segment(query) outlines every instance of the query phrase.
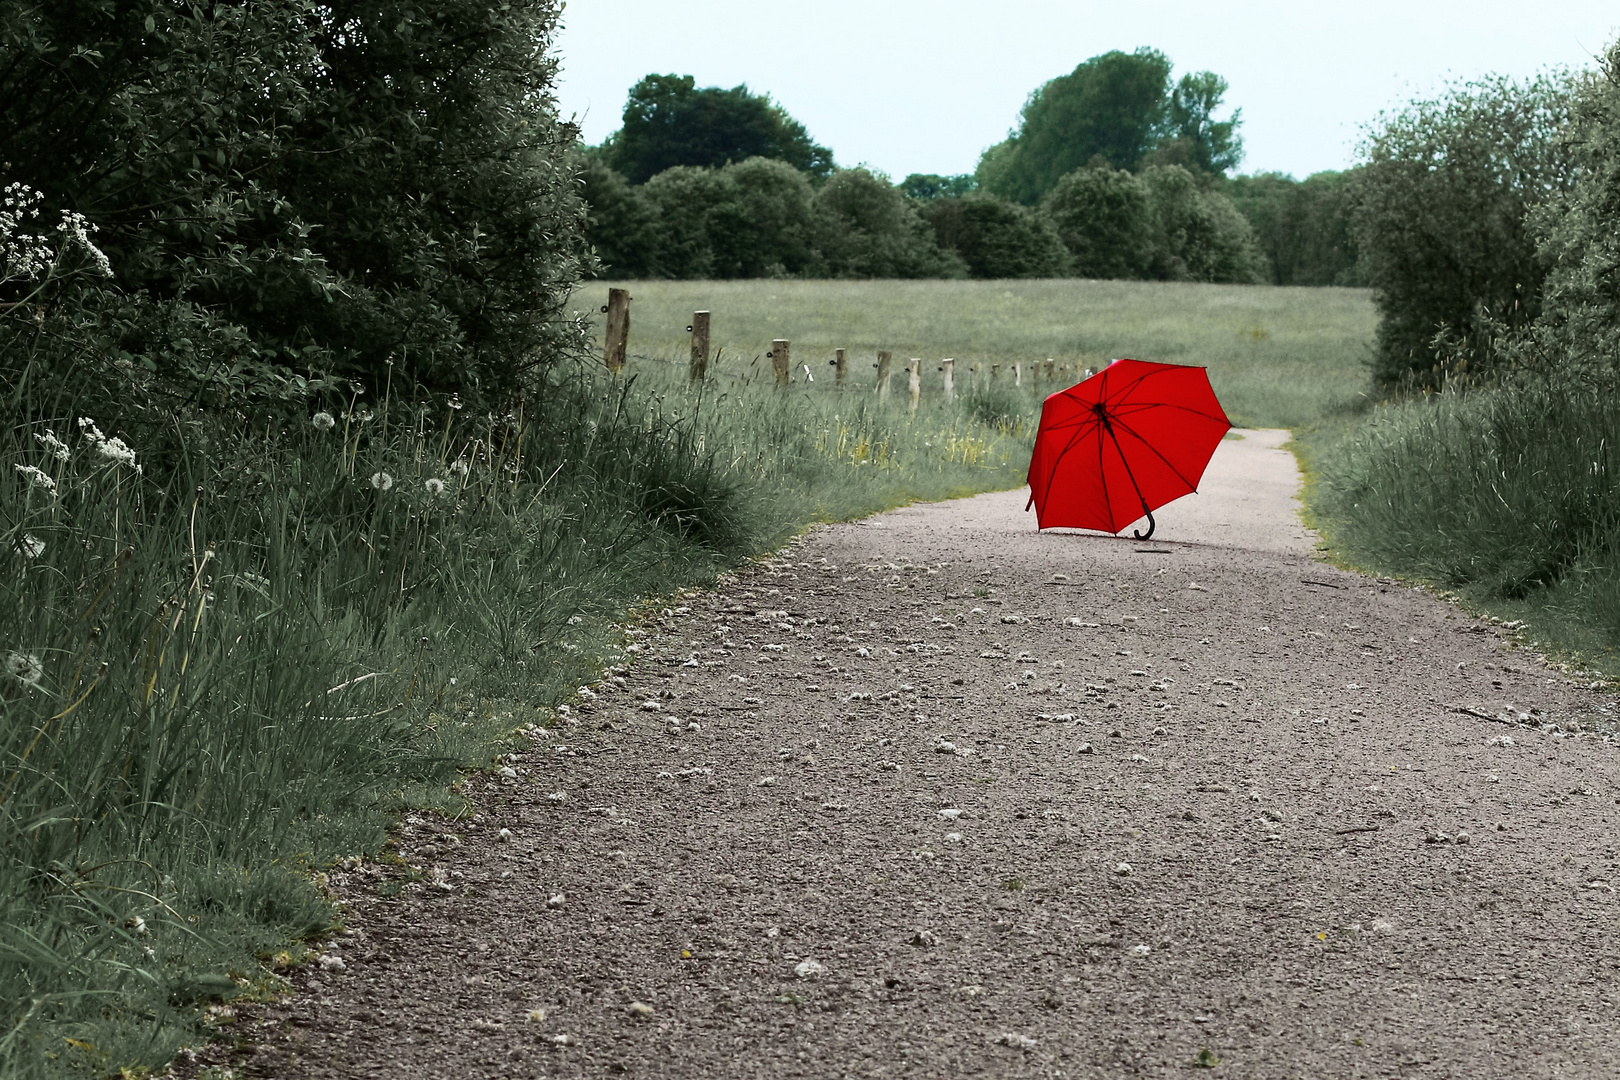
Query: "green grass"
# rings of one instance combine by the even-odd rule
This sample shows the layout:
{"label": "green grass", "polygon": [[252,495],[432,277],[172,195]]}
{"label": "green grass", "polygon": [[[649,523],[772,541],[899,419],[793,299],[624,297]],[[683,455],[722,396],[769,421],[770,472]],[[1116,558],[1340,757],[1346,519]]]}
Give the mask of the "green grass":
{"label": "green grass", "polygon": [[1620,402],[1611,391],[1563,379],[1526,377],[1496,385],[1394,401],[1320,427],[1300,441],[1310,477],[1306,503],[1335,556],[1358,567],[1418,580],[1454,593],[1471,607],[1506,621],[1523,622],[1531,639],[1577,664],[1620,675],[1620,450]]}
{"label": "green grass", "polygon": [[[723,349],[719,370],[739,378],[770,379],[769,361],[763,358],[774,338],[790,339],[794,366],[808,364],[821,390],[831,388],[829,363],[834,347],[850,349],[852,388],[871,389],[875,351],[888,350],[895,356],[895,386],[903,391],[905,359],[924,358],[925,397],[938,392],[937,359],[956,358],[958,386],[967,385],[970,365],[1002,364],[1004,380],[1015,362],[1026,364],[1051,358],[1067,366],[1069,376],[1121,356],[1207,366],[1217,394],[1234,420],[1247,426],[1303,427],[1357,400],[1367,390],[1366,360],[1377,318],[1367,290],[1064,280],[1031,281],[648,281],[620,283],[632,293],[630,353],[668,360],[688,356],[691,313],[710,310],[712,345]],[[609,282],[585,284],[575,295],[578,309],[593,314],[606,300]]]}

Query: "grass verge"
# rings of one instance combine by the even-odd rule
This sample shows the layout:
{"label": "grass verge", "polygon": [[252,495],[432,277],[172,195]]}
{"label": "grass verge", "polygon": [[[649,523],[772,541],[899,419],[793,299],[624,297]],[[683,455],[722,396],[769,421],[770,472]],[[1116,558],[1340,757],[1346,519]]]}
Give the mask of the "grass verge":
{"label": "grass verge", "polygon": [[1614,437],[1620,429],[1620,402],[1613,394],[1569,380],[1527,377],[1512,382],[1405,399],[1330,418],[1296,440],[1308,474],[1306,505],[1332,556],[1361,568],[1427,583],[1500,620],[1522,623],[1533,640],[1572,665],[1620,676],[1620,464]]}

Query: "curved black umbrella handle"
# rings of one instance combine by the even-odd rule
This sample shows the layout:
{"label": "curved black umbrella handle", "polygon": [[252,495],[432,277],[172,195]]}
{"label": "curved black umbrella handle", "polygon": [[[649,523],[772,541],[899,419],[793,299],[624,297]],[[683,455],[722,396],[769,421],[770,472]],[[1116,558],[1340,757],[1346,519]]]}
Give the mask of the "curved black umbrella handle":
{"label": "curved black umbrella handle", "polygon": [[1143,541],[1147,540],[1152,536],[1156,526],[1156,522],[1150,510],[1144,504],[1143,508],[1146,514],[1149,524],[1148,530],[1145,534],[1138,530],[1133,530],[1133,537],[1138,540]]}

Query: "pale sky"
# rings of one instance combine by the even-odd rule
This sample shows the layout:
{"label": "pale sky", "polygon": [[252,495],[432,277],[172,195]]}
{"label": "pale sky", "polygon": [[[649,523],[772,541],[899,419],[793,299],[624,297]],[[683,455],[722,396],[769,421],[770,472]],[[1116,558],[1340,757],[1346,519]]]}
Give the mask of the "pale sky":
{"label": "pale sky", "polygon": [[1574,0],[1437,2],[1384,0],[1196,3],[1069,0],[933,0],[572,0],[556,45],[564,65],[558,94],[564,113],[579,117],[588,142],[596,143],[619,126],[627,89],[647,73],[692,74],[700,86],[745,84],[774,98],[845,166],[864,164],[899,180],[911,173],[971,173],[982,149],[1006,137],[1029,91],[1101,51],[1157,47],[1175,63],[1175,78],[1188,71],[1214,70],[1232,84],[1226,103],[1242,108],[1246,155],[1239,172],[1278,171],[1301,176],[1352,164],[1361,126],[1384,110],[1443,88],[1447,81],[1494,73],[1524,77],[1551,65],[1588,67],[1620,30],[1620,3]]}

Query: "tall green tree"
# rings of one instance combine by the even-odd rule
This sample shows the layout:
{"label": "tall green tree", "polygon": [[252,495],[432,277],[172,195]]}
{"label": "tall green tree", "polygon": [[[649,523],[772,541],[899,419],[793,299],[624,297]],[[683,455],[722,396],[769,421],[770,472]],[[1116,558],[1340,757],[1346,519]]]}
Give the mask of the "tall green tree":
{"label": "tall green tree", "polygon": [[813,142],[804,127],[766,96],[753,94],[743,84],[726,90],[718,87],[697,88],[693,76],[649,74],[630,90],[623,116],[623,127],[608,138],[601,149],[605,161],[637,185],[676,165],[717,167],[759,156],[782,161],[820,180],[828,176],[834,168],[831,151]]}
{"label": "tall green tree", "polygon": [[1229,86],[1226,80],[1211,71],[1183,75],[1170,95],[1162,140],[1179,144],[1193,169],[1207,174],[1223,174],[1236,166],[1242,158],[1242,142],[1237,130],[1241,123],[1241,109],[1235,109],[1229,119],[1221,121],[1214,120],[1214,114],[1221,106]]}
{"label": "tall green tree", "polygon": [[1573,106],[1575,81],[1568,75],[1546,75],[1524,82],[1497,77],[1459,85],[1441,98],[1418,101],[1380,119],[1368,134],[1364,164],[1355,171],[1351,185],[1354,238],[1380,313],[1375,374],[1385,381],[1438,379],[1443,366],[1465,364],[1476,371],[1494,363],[1497,340],[1533,322],[1539,311],[1546,267],[1527,219],[1528,210],[1567,194],[1576,176],[1576,144],[1561,137]]}
{"label": "tall green tree", "polygon": [[1033,92],[1022,109],[1019,127],[1007,141],[987,151],[977,176],[981,189],[1033,206],[1064,175],[1097,159],[1114,168],[1135,169],[1142,157],[1158,144],[1165,116],[1172,62],[1156,49],[1141,48],[1132,53],[1113,51],[1085,60],[1070,74],[1051,80]]}
{"label": "tall green tree", "polygon": [[931,278],[967,276],[967,269],[959,258],[939,250],[932,227],[923,219],[913,198],[908,198],[885,178],[863,168],[841,170],[816,192],[815,203],[820,221],[818,247],[825,273],[834,277],[867,278]]}
{"label": "tall green tree", "polygon": [[1251,224],[1265,262],[1265,278],[1275,285],[1352,286],[1365,284],[1351,227],[1350,173],[1328,171],[1311,175],[1301,182],[1276,172],[1234,177],[1221,189]]}

